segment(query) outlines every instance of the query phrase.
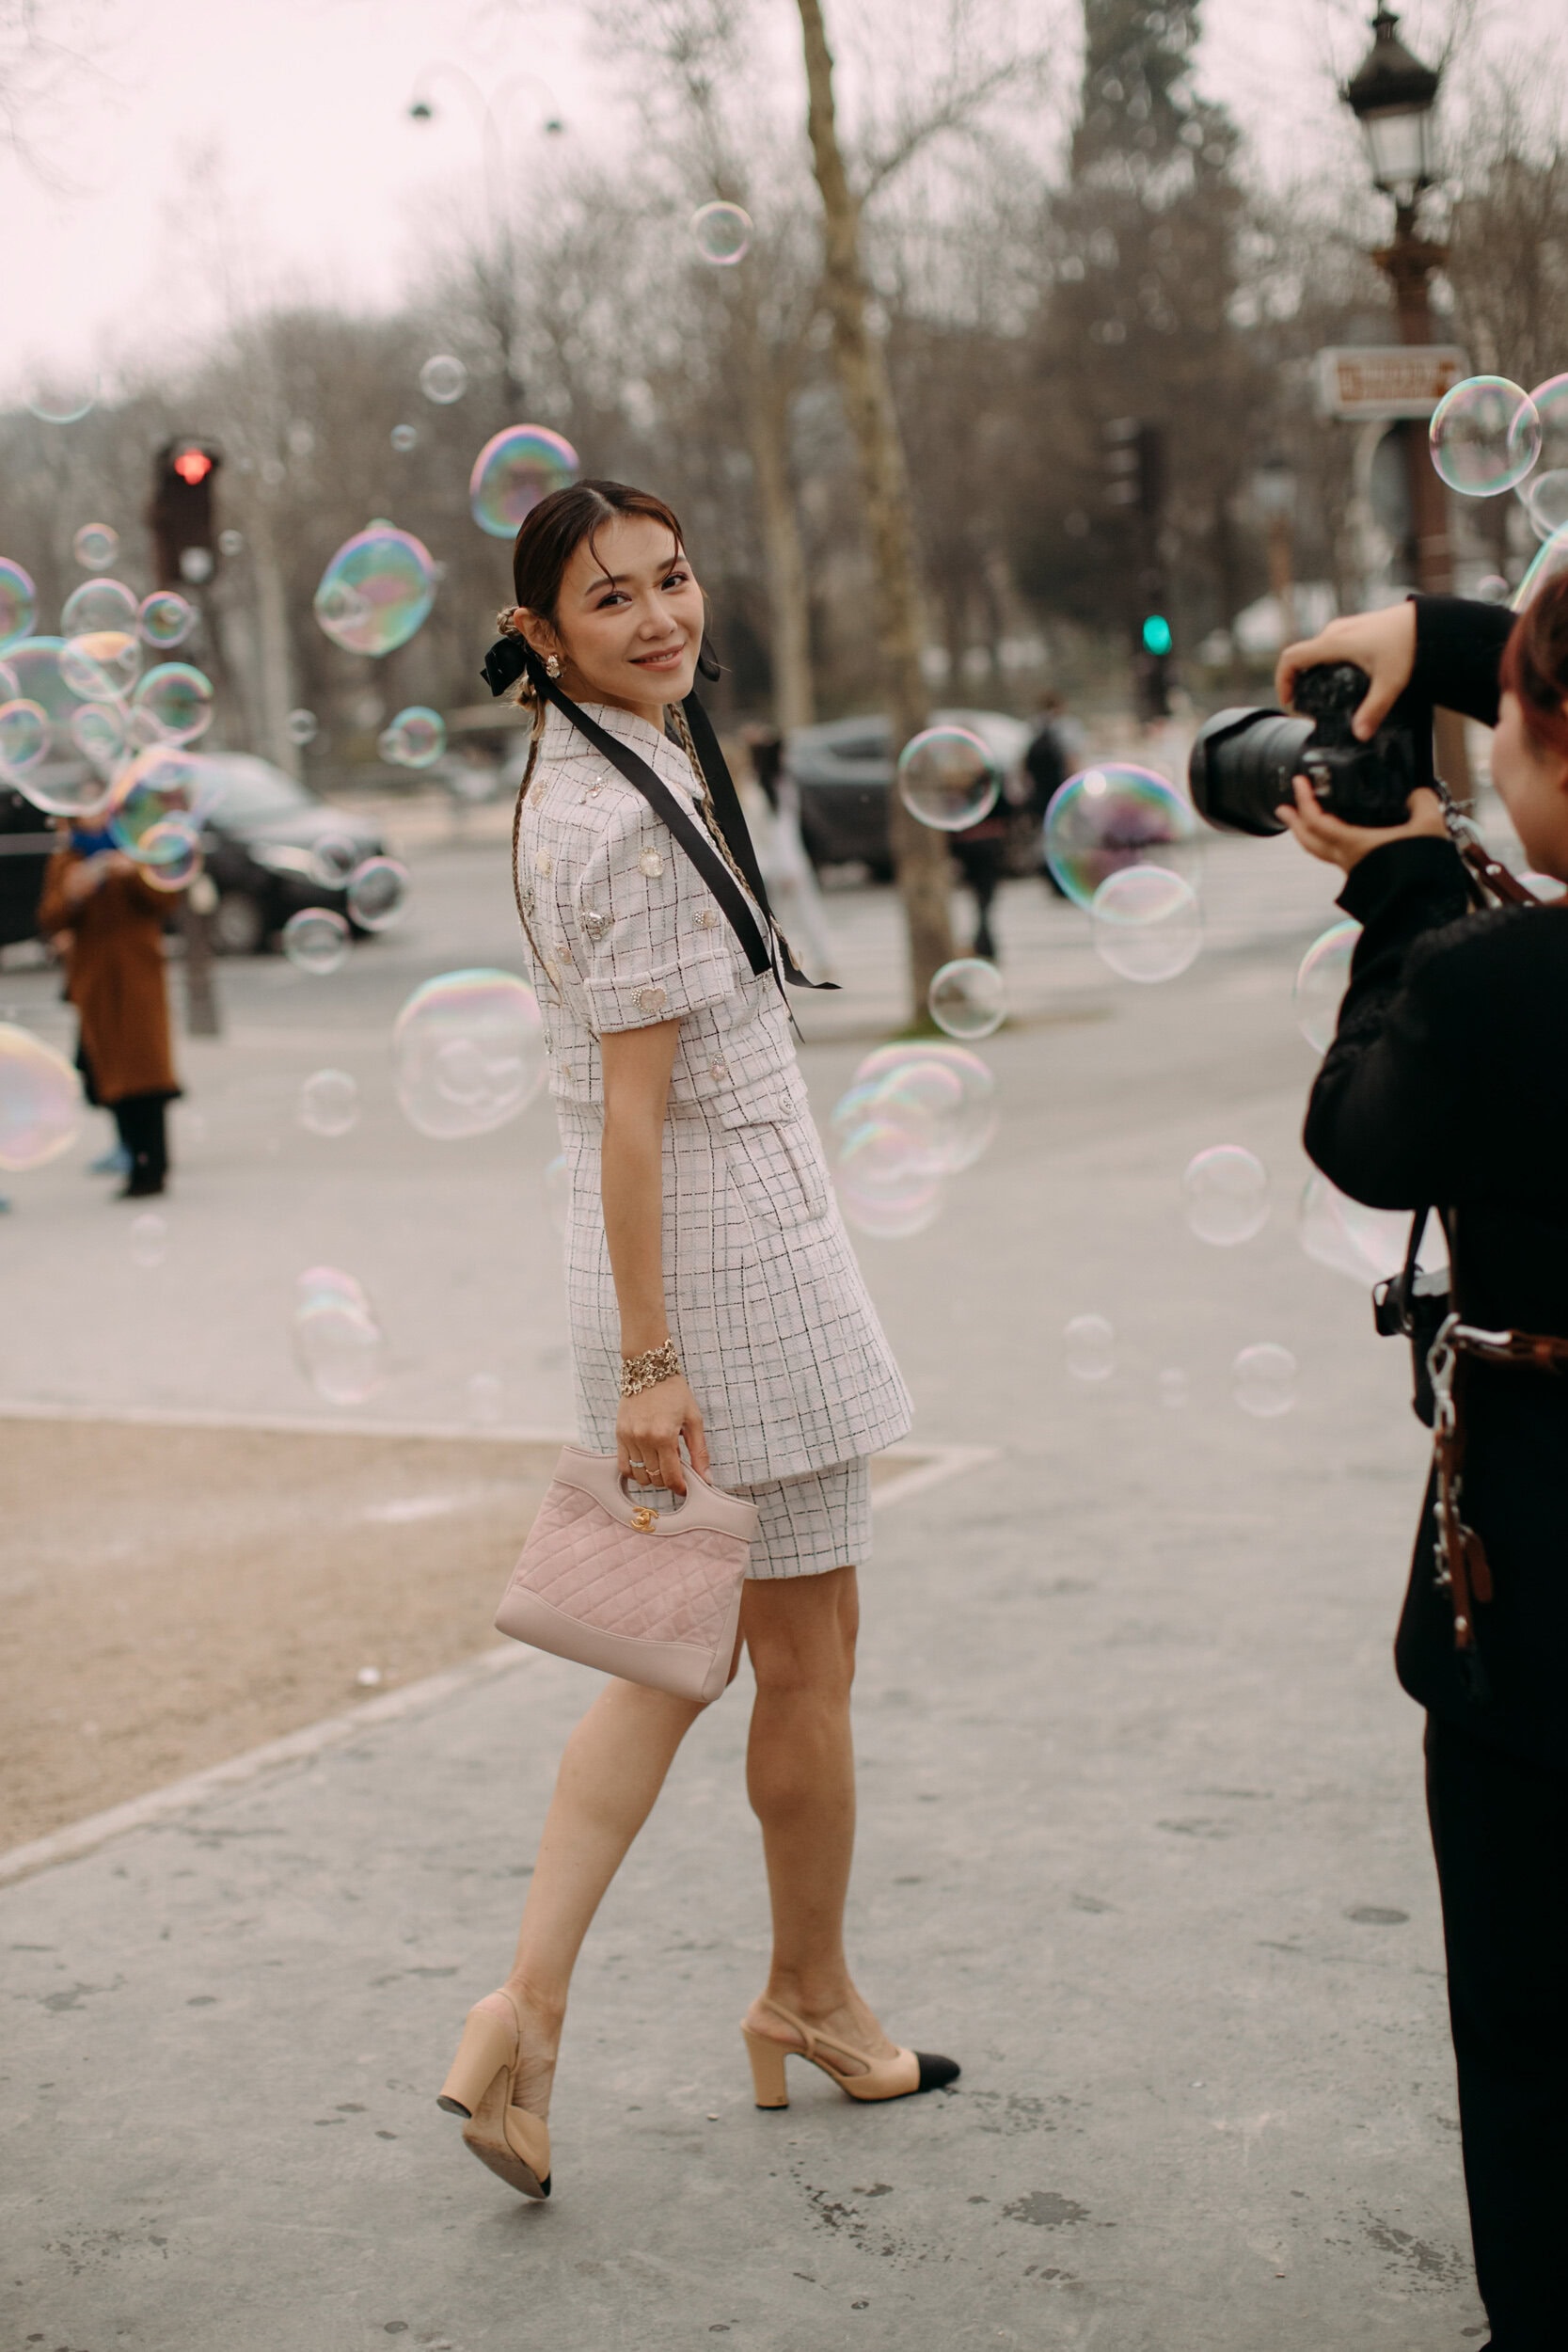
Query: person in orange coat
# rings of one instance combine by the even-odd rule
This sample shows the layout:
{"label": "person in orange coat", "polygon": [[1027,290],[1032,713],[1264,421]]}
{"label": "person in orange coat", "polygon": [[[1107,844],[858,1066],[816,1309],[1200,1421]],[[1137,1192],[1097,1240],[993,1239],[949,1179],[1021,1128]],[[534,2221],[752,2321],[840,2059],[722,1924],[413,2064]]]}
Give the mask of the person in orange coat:
{"label": "person in orange coat", "polygon": [[144,1198],[164,1192],[168,1169],[165,1106],[182,1091],[174,1072],[162,942],[172,894],[151,888],[137,866],[107,833],[79,825],[63,828],[68,835],[49,861],[39,909],[39,926],[43,934],[68,933],[67,993],[80,1018],[80,1063],[88,1097],[111,1109],[131,1165],[119,1198]]}

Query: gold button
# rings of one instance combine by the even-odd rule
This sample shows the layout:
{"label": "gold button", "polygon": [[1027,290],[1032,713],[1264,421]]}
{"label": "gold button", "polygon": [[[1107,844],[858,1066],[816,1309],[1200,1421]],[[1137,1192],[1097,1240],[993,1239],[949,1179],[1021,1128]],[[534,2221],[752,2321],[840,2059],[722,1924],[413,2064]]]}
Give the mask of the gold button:
{"label": "gold button", "polygon": [[663,987],[650,986],[639,992],[638,1003],[643,1011],[651,1014],[662,1010],[667,1002],[667,993]]}
{"label": "gold button", "polygon": [[658,878],[663,872],[663,860],[659,851],[652,847],[641,850],[639,859],[639,866],[643,875],[651,879]]}
{"label": "gold button", "polygon": [[697,926],[705,930],[709,930],[715,927],[718,918],[713,909],[705,907],[696,916]]}

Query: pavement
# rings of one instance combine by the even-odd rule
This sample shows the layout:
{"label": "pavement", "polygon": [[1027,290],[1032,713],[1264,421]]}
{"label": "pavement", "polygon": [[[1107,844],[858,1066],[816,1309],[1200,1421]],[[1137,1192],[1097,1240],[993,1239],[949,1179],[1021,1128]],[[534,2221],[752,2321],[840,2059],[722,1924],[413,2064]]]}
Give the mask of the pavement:
{"label": "pavement", "polygon": [[[83,2352],[336,2352],[400,2337],[431,2352],[666,2352],[720,2333],[749,2352],[1001,2345],[1127,2352],[1431,2352],[1485,2339],[1468,2263],[1438,1924],[1420,1798],[1419,1716],[1394,1686],[1388,1653],[1422,1470],[1400,1351],[1374,1341],[1364,1290],[1304,1256],[1295,1230],[1301,1104],[1315,1063],[1291,1022],[1291,973],[1331,913],[1331,880],[1281,845],[1215,844],[1206,882],[1210,946],[1179,980],[1137,989],[1098,964],[1082,917],[1023,882],[1003,894],[1001,933],[1016,1020],[987,1045],[1004,1112],[997,1141],[923,1235],[863,1247],[868,1276],[917,1400],[916,1446],[974,1450],[879,1508],[856,1706],[863,1814],[850,1929],[856,1974],[898,2038],[963,2060],[952,2091],[867,2110],[800,2071],[787,2112],[754,2110],[736,2022],[766,1969],[764,1881],[743,1790],[744,1683],[696,1727],[585,1949],[556,2090],[556,2196],[528,2208],[470,2160],[433,2101],[467,2003],[502,1974],[558,1751],[593,1677],[528,1654],[341,1709],[325,1735],[192,1785],[74,1854],[0,1886],[8,1992],[5,2317],[10,2340]],[[303,1264],[338,1262],[367,1283],[389,1335],[393,1375],[361,1422],[454,1434],[478,1372],[520,1442],[570,1425],[559,1256],[540,1182],[553,1147],[546,1106],[472,1145],[428,1143],[401,1120],[386,1070],[389,1021],[416,980],[456,963],[515,963],[503,859],[483,839],[420,847],[411,920],[324,982],[269,961],[223,971],[230,1036],[191,1046],[164,1257],[149,1266],[75,1156],[8,1186],[0,1445],[26,1445],[28,1412],[331,1425],[290,1357],[288,1302]],[[866,1046],[900,1018],[895,904],[859,889],[829,900],[846,991],[802,1008],[803,1063],[820,1119]],[[1251,1147],[1271,1170],[1273,1214],[1255,1241],[1218,1250],[1186,1231],[1180,1177],[1193,1152],[1220,1141]],[[1229,1369],[1239,1348],[1268,1339],[1298,1359],[1295,1408],[1263,1421],[1237,1408]],[[360,1076],[365,1116],[337,1143],[304,1134],[293,1117],[300,1080],[327,1061]],[[1087,1311],[1116,1326],[1115,1375],[1085,1385],[1065,1369],[1062,1326]],[[63,1037],[46,974],[9,970],[0,1002]]]}

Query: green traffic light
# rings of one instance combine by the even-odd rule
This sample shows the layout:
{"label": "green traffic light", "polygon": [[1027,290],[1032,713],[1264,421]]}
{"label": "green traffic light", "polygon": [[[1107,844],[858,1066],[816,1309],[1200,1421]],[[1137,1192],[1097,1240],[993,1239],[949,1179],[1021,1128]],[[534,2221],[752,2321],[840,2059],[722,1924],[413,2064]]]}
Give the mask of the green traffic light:
{"label": "green traffic light", "polygon": [[1142,642],[1147,651],[1156,657],[1167,655],[1171,650],[1173,641],[1170,624],[1162,614],[1154,613],[1145,619],[1142,626]]}

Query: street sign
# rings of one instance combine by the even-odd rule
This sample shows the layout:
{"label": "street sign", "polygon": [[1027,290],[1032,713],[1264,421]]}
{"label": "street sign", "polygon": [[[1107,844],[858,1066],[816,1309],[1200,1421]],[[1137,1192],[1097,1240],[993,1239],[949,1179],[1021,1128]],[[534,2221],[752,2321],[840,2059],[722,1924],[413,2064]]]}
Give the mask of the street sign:
{"label": "street sign", "polygon": [[1461,347],[1449,345],[1398,345],[1390,346],[1333,346],[1319,351],[1314,363],[1319,407],[1323,414],[1345,419],[1372,421],[1428,418],[1445,394],[1469,373],[1467,357]]}

